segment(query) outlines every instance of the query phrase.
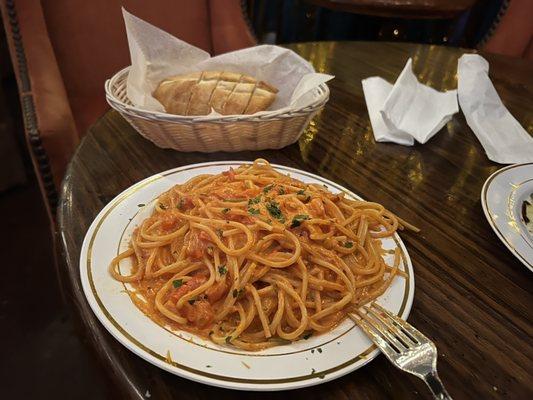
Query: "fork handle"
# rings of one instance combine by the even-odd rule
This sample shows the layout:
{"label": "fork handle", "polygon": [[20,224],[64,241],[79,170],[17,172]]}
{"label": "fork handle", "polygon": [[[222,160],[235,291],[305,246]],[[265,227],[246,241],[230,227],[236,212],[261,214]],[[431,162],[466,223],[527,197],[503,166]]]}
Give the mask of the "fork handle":
{"label": "fork handle", "polygon": [[440,400],[452,400],[451,396],[448,393],[445,388],[436,371],[434,371],[426,375],[425,375],[423,379],[429,388],[432,393],[434,398]]}

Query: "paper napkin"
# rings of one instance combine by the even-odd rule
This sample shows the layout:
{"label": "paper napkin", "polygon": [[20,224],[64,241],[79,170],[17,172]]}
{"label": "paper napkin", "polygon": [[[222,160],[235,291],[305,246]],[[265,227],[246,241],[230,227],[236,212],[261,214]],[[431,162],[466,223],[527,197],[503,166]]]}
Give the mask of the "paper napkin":
{"label": "paper napkin", "polygon": [[489,159],[502,164],[533,162],[533,139],[514,117],[510,113],[503,104],[488,76],[489,64],[483,57],[473,54],[465,54],[458,60],[458,92],[459,102],[468,124],[479,140],[486,152]]}
{"label": "paper napkin", "polygon": [[405,145],[414,145],[414,137],[403,131],[387,126],[381,113],[382,108],[394,85],[379,77],[370,77],[362,81],[363,90],[375,139],[378,142],[393,142]]}
{"label": "paper napkin", "polygon": [[376,141],[387,141],[407,145],[413,145],[415,140],[421,143],[425,143],[434,135],[458,112],[457,95],[456,90],[441,92],[420,83],[412,71],[412,62],[410,58],[393,86],[379,77],[370,78],[363,80],[363,89]]}

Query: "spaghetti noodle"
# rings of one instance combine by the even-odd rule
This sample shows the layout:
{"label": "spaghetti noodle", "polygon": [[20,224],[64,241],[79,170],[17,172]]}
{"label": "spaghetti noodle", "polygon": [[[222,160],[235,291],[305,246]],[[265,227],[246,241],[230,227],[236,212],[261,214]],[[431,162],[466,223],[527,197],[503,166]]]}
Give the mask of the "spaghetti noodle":
{"label": "spaghetti noodle", "polygon": [[[217,175],[200,175],[163,193],[156,201],[154,213],[134,230],[129,248],[111,261],[109,271],[116,280],[130,283],[134,289],[131,298],[140,309],[159,324],[189,331],[210,339],[217,344],[229,344],[247,350],[257,350],[329,330],[343,320],[351,309],[373,300],[386,290],[397,275],[405,275],[399,268],[400,254],[397,247],[392,265],[386,265],[380,240],[405,227],[415,229],[376,203],[348,199],[342,194],[333,194],[320,185],[304,183],[275,171],[266,160],[259,159],[250,165],[243,165]],[[132,265],[130,275],[123,275],[118,268],[121,261],[130,258]]]}

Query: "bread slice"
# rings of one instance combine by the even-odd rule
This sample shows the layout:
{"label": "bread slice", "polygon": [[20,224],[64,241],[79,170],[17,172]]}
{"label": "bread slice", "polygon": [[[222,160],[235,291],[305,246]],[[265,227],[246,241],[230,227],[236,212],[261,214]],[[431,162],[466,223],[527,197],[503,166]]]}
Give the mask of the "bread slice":
{"label": "bread slice", "polygon": [[181,115],[208,115],[212,109],[223,115],[242,114],[252,114],[267,109],[274,101],[278,90],[270,85],[246,75],[230,72],[204,71],[171,77],[162,81],[152,95],[163,105],[167,113]]}

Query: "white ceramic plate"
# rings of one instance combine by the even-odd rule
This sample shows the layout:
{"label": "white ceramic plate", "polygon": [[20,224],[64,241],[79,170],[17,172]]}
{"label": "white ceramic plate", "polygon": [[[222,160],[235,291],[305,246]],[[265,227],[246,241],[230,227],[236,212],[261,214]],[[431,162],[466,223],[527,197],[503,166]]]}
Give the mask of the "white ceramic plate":
{"label": "white ceramic plate", "polygon": [[[80,260],[80,271],[84,292],[92,309],[101,322],[116,339],[133,352],[158,367],[185,378],[211,385],[242,390],[286,390],[319,384],[339,377],[359,368],[377,356],[379,352],[362,332],[352,321],[346,320],[335,329],[327,334],[312,336],[308,339],[258,352],[249,352],[229,347],[220,346],[185,332],[170,330],[156,324],[135,307],[126,291],[127,287],[111,278],[108,272],[108,263],[120,251],[126,248],[134,227],[152,212],[154,198],[177,183],[182,183],[199,174],[216,174],[246,162],[227,161],[192,165],[167,171],[148,178],[134,185],[113,199],[97,216],[87,232],[83,245]],[[385,249],[393,249],[399,245],[402,253],[401,269],[407,272],[408,279],[398,277],[379,300],[380,304],[405,319],[410,312],[414,291],[414,275],[410,259],[400,238],[396,236],[383,240],[382,245]],[[276,169],[304,182],[324,184],[333,192],[345,191],[353,198],[359,198],[335,183],[310,173],[282,166],[274,165]]]}
{"label": "white ceramic plate", "polygon": [[527,230],[521,211],[522,204],[533,192],[533,163],[509,165],[497,171],[489,177],[482,188],[481,199],[484,212],[489,223],[497,235],[515,256],[533,272],[533,237]]}

